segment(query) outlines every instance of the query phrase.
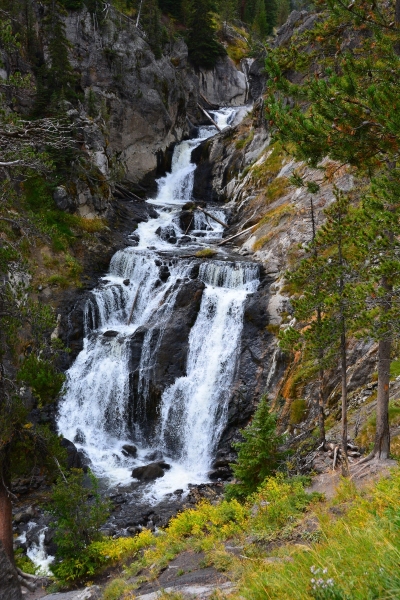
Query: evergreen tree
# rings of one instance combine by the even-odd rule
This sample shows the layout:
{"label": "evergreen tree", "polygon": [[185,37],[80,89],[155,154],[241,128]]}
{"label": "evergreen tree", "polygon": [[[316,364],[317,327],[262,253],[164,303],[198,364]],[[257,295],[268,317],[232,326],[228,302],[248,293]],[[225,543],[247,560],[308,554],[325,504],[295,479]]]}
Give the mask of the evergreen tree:
{"label": "evergreen tree", "polygon": [[348,475],[347,453],[347,344],[349,333],[364,305],[365,292],[362,284],[358,280],[359,266],[363,258],[354,241],[355,233],[355,221],[353,212],[350,207],[348,198],[338,192],[336,201],[326,210],[326,222],[317,233],[308,250],[310,255],[303,260],[290,277],[302,292],[302,296],[293,302],[297,318],[306,329],[303,334],[308,354],[315,358],[320,378],[327,367],[331,366],[334,355],[338,357],[341,375],[342,437],[343,475]]}
{"label": "evergreen tree", "polygon": [[228,22],[232,21],[237,15],[237,0],[218,0],[217,7],[218,13],[223,22],[224,28],[224,32],[226,32]]}
{"label": "evergreen tree", "polygon": [[210,69],[214,67],[218,57],[225,54],[225,48],[216,40],[216,28],[213,21],[212,11],[213,7],[212,0],[191,0],[189,20],[189,31],[187,41],[189,53],[189,57],[195,66]]}
{"label": "evergreen tree", "polygon": [[161,58],[162,54],[163,28],[161,21],[161,13],[156,0],[145,0],[142,6],[141,21],[141,25],[147,36],[147,40],[153,51],[156,58]]}
{"label": "evergreen tree", "polygon": [[255,15],[253,23],[253,26],[257,34],[261,39],[266,37],[270,30],[267,20],[267,16],[265,4],[265,0],[257,0],[255,10]]}
{"label": "evergreen tree", "polygon": [[162,13],[167,14],[173,17],[179,21],[181,21],[183,17],[182,4],[186,2],[186,0],[183,1],[179,0],[158,0],[158,4],[160,9]]}
{"label": "evergreen tree", "polygon": [[283,441],[283,437],[276,434],[276,415],[270,412],[270,408],[267,399],[263,395],[250,423],[241,433],[245,441],[234,444],[234,448],[238,450],[237,462],[231,465],[234,475],[240,481],[235,484],[229,484],[226,489],[228,498],[236,497],[243,498],[253,493],[266,477],[272,474],[277,468],[282,457],[279,447]]}
{"label": "evergreen tree", "polygon": [[[379,238],[385,240],[386,252],[375,254],[375,268],[369,271],[378,294],[379,302],[379,318],[375,323],[374,330],[379,341],[377,441],[371,457],[386,458],[390,444],[387,411],[389,392],[389,370],[391,347],[396,328],[395,321],[385,316],[392,314],[393,294],[397,293],[399,269],[389,267],[398,261],[395,232],[400,184],[400,174],[397,167],[400,145],[400,112],[394,108],[400,105],[400,90],[398,84],[400,73],[399,51],[400,47],[400,0],[384,5],[361,3],[347,5],[333,0],[327,0],[328,10],[321,14],[313,30],[300,37],[294,36],[287,46],[271,52],[267,59],[267,66],[271,79],[270,93],[267,108],[271,124],[276,125],[278,138],[294,144],[296,157],[314,166],[327,156],[343,165],[349,165],[361,176],[377,181],[391,181],[385,192],[379,184],[375,190],[375,197],[380,199],[375,205],[375,222],[389,227],[380,229]],[[302,82],[293,84],[284,74],[289,72],[302,74]],[[352,36],[355,43],[343,44],[344,32]],[[379,272],[382,279],[377,283],[376,276]],[[291,103],[285,102],[287,97],[293,98]],[[392,276],[385,276],[387,268]]]}

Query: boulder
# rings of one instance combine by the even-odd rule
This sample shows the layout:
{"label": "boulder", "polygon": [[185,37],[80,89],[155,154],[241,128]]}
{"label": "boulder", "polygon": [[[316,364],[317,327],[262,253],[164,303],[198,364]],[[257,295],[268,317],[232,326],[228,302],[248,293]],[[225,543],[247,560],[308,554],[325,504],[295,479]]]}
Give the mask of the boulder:
{"label": "boulder", "polygon": [[136,458],[137,454],[137,447],[133,445],[125,444],[122,448],[122,454],[127,457],[129,457]]}
{"label": "boulder", "polygon": [[110,338],[118,336],[119,332],[117,331],[111,330],[109,330],[103,333],[104,338],[105,337],[109,337]]}
{"label": "boulder", "polygon": [[73,468],[81,469],[83,467],[82,460],[82,455],[77,449],[73,442],[65,438],[61,439],[61,446],[65,448],[67,452],[67,469],[69,470]]}
{"label": "boulder", "polygon": [[232,473],[229,467],[221,467],[211,471],[208,473],[208,477],[212,480],[220,480],[218,479],[224,480],[228,479],[231,477]]}
{"label": "boulder", "polygon": [[66,211],[72,211],[75,207],[73,198],[70,197],[67,191],[63,186],[59,186],[54,190],[53,194],[53,198],[57,207],[61,210]]}
{"label": "boulder", "polygon": [[163,461],[159,461],[140,467],[135,468],[132,472],[132,476],[140,481],[151,481],[164,476],[165,470],[170,469],[170,465]]}

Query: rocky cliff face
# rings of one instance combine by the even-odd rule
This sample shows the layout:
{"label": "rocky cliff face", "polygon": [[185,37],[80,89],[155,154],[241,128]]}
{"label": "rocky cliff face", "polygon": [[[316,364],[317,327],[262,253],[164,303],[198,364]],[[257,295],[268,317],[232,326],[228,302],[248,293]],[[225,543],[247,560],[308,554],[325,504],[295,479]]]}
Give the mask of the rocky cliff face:
{"label": "rocky cliff face", "polygon": [[152,188],[155,176],[161,174],[168,165],[167,149],[189,134],[188,116],[193,124],[204,119],[197,107],[202,92],[214,105],[235,105],[245,104],[247,87],[245,75],[239,71],[228,57],[219,60],[213,71],[195,71],[188,61],[187,47],[182,38],[166,44],[161,58],[156,59],[142,32],[136,28],[132,21],[111,10],[105,25],[99,27],[87,10],[70,12],[66,20],[66,32],[72,48],[71,61],[75,70],[79,73],[87,109],[102,119],[101,127],[106,134],[106,144],[100,137],[91,144],[90,151],[95,163],[104,175],[108,177],[112,168],[118,167],[127,182]]}

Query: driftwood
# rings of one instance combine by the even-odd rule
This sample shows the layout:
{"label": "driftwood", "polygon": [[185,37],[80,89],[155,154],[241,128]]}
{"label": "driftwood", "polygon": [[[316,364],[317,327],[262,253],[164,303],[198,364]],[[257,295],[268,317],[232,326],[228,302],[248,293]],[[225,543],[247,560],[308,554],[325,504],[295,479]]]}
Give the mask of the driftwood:
{"label": "driftwood", "polygon": [[254,227],[254,225],[230,237],[225,239],[217,245],[220,246],[221,246],[238,237],[241,236],[241,235],[251,231]]}
{"label": "driftwood", "polygon": [[185,234],[186,236],[192,224],[194,217],[194,213],[191,218],[190,222],[185,232]]}
{"label": "driftwood", "polygon": [[197,104],[198,108],[200,109],[209,120],[217,129],[221,134],[222,130],[221,129],[205,109],[198,103]]}
{"label": "driftwood", "polygon": [[115,187],[118,192],[123,194],[123,195],[131,198],[137,201],[143,202],[143,199],[142,199],[138,196],[120,184],[115,184]]}
{"label": "driftwood", "polygon": [[133,313],[138,297],[140,288],[139,287],[135,295],[131,310],[129,316],[127,324],[128,326],[130,325]]}
{"label": "driftwood", "polygon": [[204,214],[218,223],[225,228],[229,227],[228,226],[228,225],[217,218],[199,206],[197,206],[197,210],[199,210],[204,213]]}

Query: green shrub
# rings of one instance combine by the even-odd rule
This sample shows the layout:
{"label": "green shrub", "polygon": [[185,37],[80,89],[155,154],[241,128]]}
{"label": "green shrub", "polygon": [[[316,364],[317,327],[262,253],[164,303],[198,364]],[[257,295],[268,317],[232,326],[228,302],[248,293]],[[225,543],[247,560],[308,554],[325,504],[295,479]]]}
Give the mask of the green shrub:
{"label": "green shrub", "polygon": [[33,353],[25,358],[18,372],[18,379],[29,385],[32,389],[33,393],[39,401],[40,405],[48,404],[56,399],[60,392],[66,376],[56,368],[52,360],[39,358]]}
{"label": "green shrub", "polygon": [[295,524],[295,519],[301,515],[313,499],[314,496],[305,492],[303,478],[297,477],[286,479],[283,474],[279,473],[276,476],[267,478],[258,489],[256,494],[249,498],[249,502],[254,502],[257,509],[251,524],[251,529],[264,539],[272,539],[279,530],[280,532],[280,537],[283,537],[281,530],[289,525]]}
{"label": "green shrub", "polygon": [[[47,509],[55,519],[54,524],[56,533],[55,538],[57,546],[57,557],[63,559],[73,558],[80,554],[83,550],[87,551],[87,547],[93,542],[102,539],[99,528],[105,521],[109,513],[110,504],[100,496],[98,479],[91,473],[85,474],[79,469],[72,469],[66,480],[60,476],[52,490],[50,503],[47,505]],[[60,570],[60,564],[56,564],[53,570],[56,575]]]}
{"label": "green shrub", "polygon": [[241,432],[245,440],[233,445],[238,451],[237,463],[232,464],[233,473],[240,483],[226,485],[227,498],[243,498],[254,492],[263,481],[276,470],[283,456],[278,449],[283,440],[282,436],[276,434],[276,415],[270,412],[266,396],[263,395],[250,424]]}

